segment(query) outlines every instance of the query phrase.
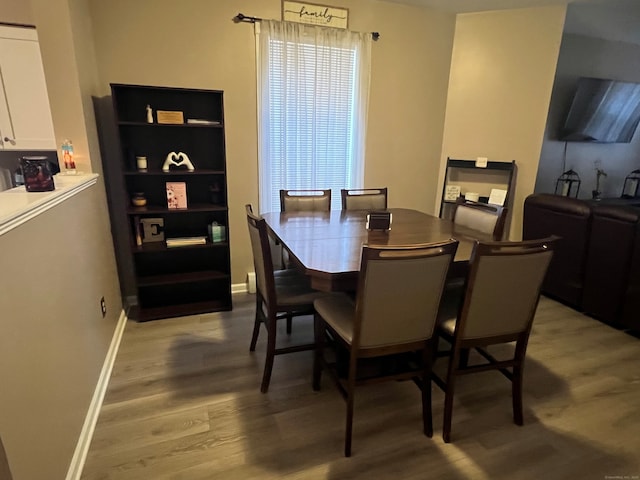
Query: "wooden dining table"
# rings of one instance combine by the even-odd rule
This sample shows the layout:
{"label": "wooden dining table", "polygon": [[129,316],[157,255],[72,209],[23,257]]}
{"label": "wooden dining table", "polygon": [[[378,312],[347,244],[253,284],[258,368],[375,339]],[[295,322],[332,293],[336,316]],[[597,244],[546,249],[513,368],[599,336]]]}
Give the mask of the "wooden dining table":
{"label": "wooden dining table", "polygon": [[334,210],[327,212],[274,212],[262,214],[270,231],[270,235],[280,242],[289,253],[295,263],[310,277],[313,288],[324,291],[356,291],[363,244],[395,246],[445,241],[451,238],[458,240],[459,244],[454,263],[455,269],[466,268],[476,239],[487,240],[472,232],[455,228],[452,221],[443,219],[415,210],[400,208],[393,208],[388,210],[392,215],[392,222],[390,231],[366,230],[366,217],[369,212],[364,210]]}

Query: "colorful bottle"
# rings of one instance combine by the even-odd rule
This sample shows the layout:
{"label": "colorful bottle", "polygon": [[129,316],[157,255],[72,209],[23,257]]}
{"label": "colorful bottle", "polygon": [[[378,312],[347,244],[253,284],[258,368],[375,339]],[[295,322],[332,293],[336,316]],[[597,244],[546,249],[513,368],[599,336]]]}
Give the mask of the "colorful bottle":
{"label": "colorful bottle", "polygon": [[65,139],[63,143],[61,148],[64,168],[66,174],[76,174],[76,167],[75,162],[73,156],[73,146],[71,140]]}

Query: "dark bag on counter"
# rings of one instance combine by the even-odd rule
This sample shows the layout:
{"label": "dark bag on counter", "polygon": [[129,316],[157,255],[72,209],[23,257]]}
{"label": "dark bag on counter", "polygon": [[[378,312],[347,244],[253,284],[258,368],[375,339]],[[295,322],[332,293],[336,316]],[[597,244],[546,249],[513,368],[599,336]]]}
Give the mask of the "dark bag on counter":
{"label": "dark bag on counter", "polygon": [[23,174],[25,187],[28,192],[42,192],[55,190],[55,185],[51,169],[51,165],[46,156],[26,156],[21,158],[20,163]]}

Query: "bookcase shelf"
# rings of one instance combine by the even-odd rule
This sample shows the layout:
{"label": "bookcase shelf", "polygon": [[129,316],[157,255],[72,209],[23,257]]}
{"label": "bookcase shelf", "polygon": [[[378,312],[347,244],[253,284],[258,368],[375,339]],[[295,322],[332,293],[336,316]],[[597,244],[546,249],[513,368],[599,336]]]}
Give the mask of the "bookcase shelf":
{"label": "bookcase shelf", "polygon": [[[232,309],[231,290],[223,99],[223,91],[137,85],[111,84],[111,113],[118,154],[103,156],[112,221],[117,223],[123,238],[115,242],[119,263],[129,267],[120,269],[120,275],[131,275],[125,280],[135,288],[137,304],[130,312],[130,317],[141,321]],[[166,157],[173,152],[186,154],[195,169],[189,172],[184,166],[173,167],[167,172],[162,170]],[[167,182],[173,182],[175,191],[186,190],[186,208],[167,208]],[[163,239],[177,237],[207,237],[207,243],[168,247]],[[181,112],[184,123],[157,123],[157,110]],[[148,225],[157,222],[162,234],[153,241],[145,240],[141,223],[146,219]],[[208,226],[213,223],[226,227],[224,241],[212,243],[208,235]],[[134,194],[142,194],[147,203],[143,206],[134,206],[131,201]],[[147,170],[137,170],[136,156],[146,156]],[[153,110],[153,122],[147,122],[147,104]],[[190,119],[212,123],[186,123]]]}
{"label": "bookcase shelf", "polygon": [[228,242],[208,242],[204,244],[185,245],[178,247],[167,247],[165,242],[154,242],[146,243],[140,246],[133,244],[132,246],[132,250],[134,254],[156,253],[161,251],[172,250],[179,248],[182,249],[212,249],[210,248],[226,249],[230,248]]}
{"label": "bookcase shelf", "polygon": [[157,285],[171,285],[181,283],[199,282],[205,280],[228,278],[228,274],[216,271],[201,271],[197,272],[192,272],[176,274],[157,275],[149,276],[143,276],[139,277],[138,282],[141,287],[145,287]]}
{"label": "bookcase shelf", "polygon": [[226,212],[228,207],[213,205],[199,204],[189,205],[189,208],[184,208],[170,209],[165,206],[159,205],[148,205],[141,207],[130,206],[127,210],[127,214],[132,215],[157,214],[185,214],[197,212]]}
{"label": "bookcase shelf", "polygon": [[184,171],[173,171],[165,172],[161,170],[157,170],[153,171],[149,170],[145,172],[135,171],[129,171],[123,172],[123,175],[128,176],[142,177],[149,176],[157,175],[162,176],[187,176],[210,175],[225,175],[225,172],[220,170],[214,170],[200,169],[192,172]]}

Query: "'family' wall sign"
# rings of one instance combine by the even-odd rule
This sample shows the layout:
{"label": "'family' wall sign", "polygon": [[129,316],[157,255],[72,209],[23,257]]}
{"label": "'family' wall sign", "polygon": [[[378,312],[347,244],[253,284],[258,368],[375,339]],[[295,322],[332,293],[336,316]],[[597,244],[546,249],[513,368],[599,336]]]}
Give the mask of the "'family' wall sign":
{"label": "'family' wall sign", "polygon": [[282,5],[282,16],[283,20],[316,25],[321,26],[327,26],[346,29],[348,26],[348,9],[320,5],[311,3],[283,0]]}

